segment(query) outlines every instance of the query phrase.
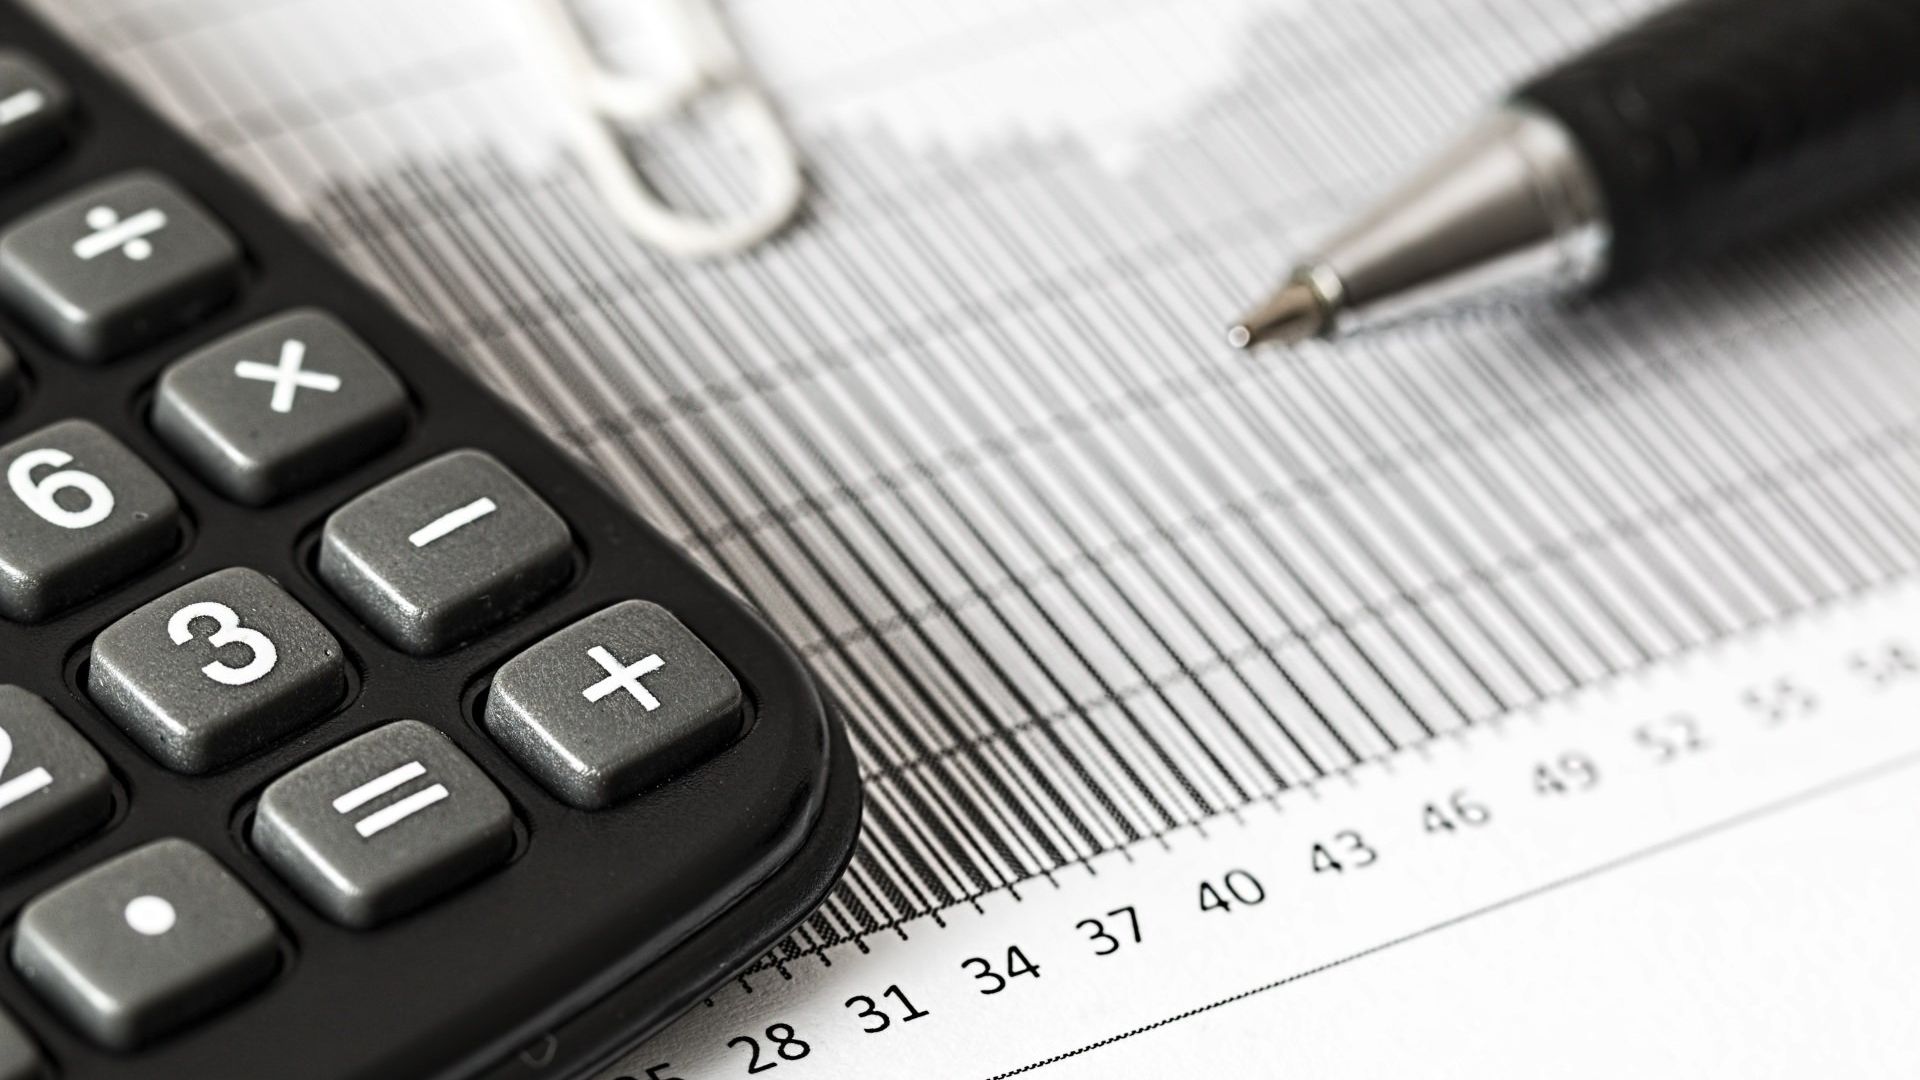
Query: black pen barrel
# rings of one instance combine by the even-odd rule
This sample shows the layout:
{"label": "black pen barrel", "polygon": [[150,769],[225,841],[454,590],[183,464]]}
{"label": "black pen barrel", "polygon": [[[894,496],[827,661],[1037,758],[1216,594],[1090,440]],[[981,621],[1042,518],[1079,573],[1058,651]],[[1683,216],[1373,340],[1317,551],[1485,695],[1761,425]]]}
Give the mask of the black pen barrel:
{"label": "black pen barrel", "polygon": [[1612,236],[1604,285],[1621,284],[1670,262],[1720,253],[1760,234],[1806,220],[1920,178],[1920,0],[1690,0],[1668,8],[1519,88],[1514,99],[1559,119],[1578,144],[1600,187]]}

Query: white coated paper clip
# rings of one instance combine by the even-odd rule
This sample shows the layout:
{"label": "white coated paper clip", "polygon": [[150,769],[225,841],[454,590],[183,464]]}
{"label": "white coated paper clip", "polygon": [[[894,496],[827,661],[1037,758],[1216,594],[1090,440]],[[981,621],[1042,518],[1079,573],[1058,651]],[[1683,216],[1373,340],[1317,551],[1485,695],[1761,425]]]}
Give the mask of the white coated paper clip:
{"label": "white coated paper clip", "polygon": [[[570,138],[588,176],[609,208],[636,237],[675,256],[696,257],[736,253],[757,244],[790,222],[802,201],[804,186],[797,147],[766,95],[746,65],[714,0],[658,0],[683,52],[684,69],[673,78],[645,79],[608,69],[596,55],[567,0],[526,0],[556,73],[571,101]],[[643,179],[625,147],[622,125],[639,128],[685,112],[707,94],[719,98],[743,148],[755,164],[754,205],[728,218],[706,218],[668,206]]]}

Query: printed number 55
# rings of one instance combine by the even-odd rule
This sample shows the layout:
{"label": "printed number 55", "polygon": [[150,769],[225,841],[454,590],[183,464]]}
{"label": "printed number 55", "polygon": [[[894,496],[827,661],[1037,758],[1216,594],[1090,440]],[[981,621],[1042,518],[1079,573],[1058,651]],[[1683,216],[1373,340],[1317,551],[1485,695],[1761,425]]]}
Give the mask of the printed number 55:
{"label": "printed number 55", "polygon": [[277,663],[277,649],[268,637],[256,630],[242,626],[238,615],[227,605],[214,601],[200,601],[179,609],[168,620],[168,634],[175,644],[186,644],[194,638],[192,626],[195,619],[210,619],[216,624],[215,632],[205,640],[216,648],[230,644],[237,644],[248,650],[251,658],[243,665],[237,667],[220,660],[211,661],[201,668],[202,672],[214,681],[230,686],[248,685],[267,675]]}

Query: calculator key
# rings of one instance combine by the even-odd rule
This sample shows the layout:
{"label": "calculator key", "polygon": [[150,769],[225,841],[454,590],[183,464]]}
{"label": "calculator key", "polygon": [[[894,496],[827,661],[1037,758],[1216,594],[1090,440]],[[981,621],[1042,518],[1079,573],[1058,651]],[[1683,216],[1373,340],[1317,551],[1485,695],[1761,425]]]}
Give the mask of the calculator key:
{"label": "calculator key", "polygon": [[311,613],[264,575],[247,568],[230,568],[202,577],[143,606],[112,624],[95,639],[86,676],[87,689],[100,708],[152,756],[174,771],[197,774],[214,770],[318,720],[337,706],[346,690],[346,664],[340,643]]}
{"label": "calculator key", "polygon": [[198,318],[233,294],[241,276],[240,248],[227,230],[174,185],[154,173],[139,170],[104,181],[34,213],[0,234],[0,292],[45,336],[81,360],[101,360],[148,342]]}
{"label": "calculator key", "polygon": [[8,873],[97,828],[109,815],[113,806],[107,765],[97,751],[46,701],[18,686],[0,686],[0,874]]}
{"label": "calculator key", "polygon": [[10,1015],[0,1010],[0,1080],[42,1080],[49,1075],[45,1061],[31,1038]]}
{"label": "calculator key", "polygon": [[406,395],[399,381],[366,344],[328,314],[311,309],[291,312],[260,322],[202,349],[171,366],[159,382],[152,423],[172,449],[190,462],[205,481],[228,497],[251,506],[271,503],[336,476],[391,445],[405,429]]}
{"label": "calculator key", "polygon": [[180,512],[174,493],[152,469],[101,427],[82,419],[58,422],[0,447],[0,470],[6,485],[0,492],[0,613],[15,621],[38,622],[123,581],[171,552],[178,536]]}
{"label": "calculator key", "polygon": [[272,783],[261,797],[251,831],[252,842],[267,862],[316,908],[342,924],[365,929],[419,907],[507,859],[513,846],[512,813],[502,793],[444,734],[421,722],[401,719],[364,734],[301,765]]}
{"label": "calculator key", "polygon": [[16,50],[0,48],[0,180],[11,179],[44,162],[67,143],[73,101],[67,89],[43,64]]}
{"label": "calculator key", "polygon": [[703,642],[661,606],[637,600],[616,604],[553,635],[508,661],[493,678],[483,713],[484,727],[559,799],[581,809],[612,806],[712,755],[741,732],[743,695],[734,675]]}
{"label": "calculator key", "polygon": [[319,576],[390,643],[414,655],[440,652],[476,636],[533,605],[564,582],[570,573],[571,536],[563,520],[519,478],[486,453],[463,449],[433,459],[372,489],[332,515],[324,527],[318,562]]}
{"label": "calculator key", "polygon": [[125,1050],[145,1044],[231,1002],[263,983],[278,965],[277,933],[271,916],[247,888],[206,851],[181,839],[164,839],[133,850],[82,873],[29,902],[21,913],[11,952],[13,965],[32,989],[84,1035],[109,1048]]}

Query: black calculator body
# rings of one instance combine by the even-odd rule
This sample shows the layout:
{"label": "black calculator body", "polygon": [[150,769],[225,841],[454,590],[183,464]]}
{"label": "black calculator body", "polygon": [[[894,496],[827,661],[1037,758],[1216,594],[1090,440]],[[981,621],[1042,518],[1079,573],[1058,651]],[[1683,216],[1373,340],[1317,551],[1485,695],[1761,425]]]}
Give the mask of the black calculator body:
{"label": "black calculator body", "polygon": [[849,856],[859,812],[858,782],[845,735],[809,671],[768,626],[224,169],[27,12],[0,7],[0,642],[0,1077],[335,1078],[573,1077],[603,1066],[767,951],[823,898]]}

